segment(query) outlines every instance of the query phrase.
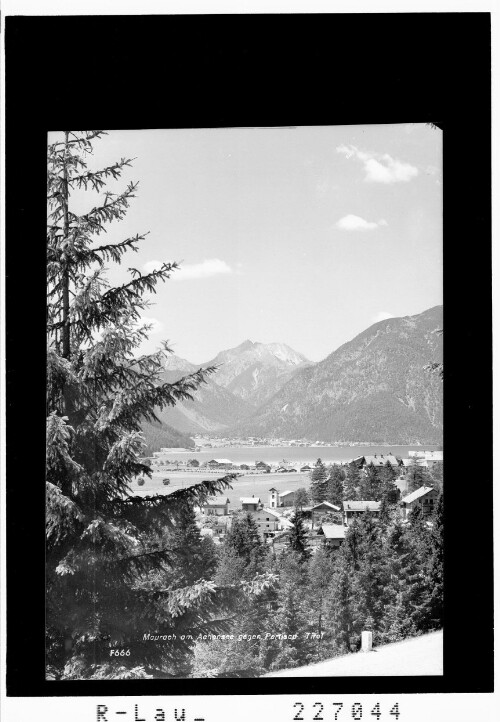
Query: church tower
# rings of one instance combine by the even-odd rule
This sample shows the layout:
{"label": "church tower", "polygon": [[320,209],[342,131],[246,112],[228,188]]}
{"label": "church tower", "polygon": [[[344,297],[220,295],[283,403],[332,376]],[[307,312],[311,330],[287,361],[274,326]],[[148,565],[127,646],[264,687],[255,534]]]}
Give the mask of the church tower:
{"label": "church tower", "polygon": [[278,507],[279,505],[279,493],[275,488],[271,488],[269,491],[269,508],[273,509]]}

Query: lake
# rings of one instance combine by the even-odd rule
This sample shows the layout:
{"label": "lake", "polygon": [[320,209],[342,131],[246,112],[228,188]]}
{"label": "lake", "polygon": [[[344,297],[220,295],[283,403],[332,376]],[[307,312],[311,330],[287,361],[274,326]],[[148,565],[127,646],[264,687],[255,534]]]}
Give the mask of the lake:
{"label": "lake", "polygon": [[356,457],[364,455],[382,455],[386,456],[390,454],[404,458],[408,458],[408,450],[438,450],[438,445],[408,446],[395,446],[349,446],[327,447],[280,447],[276,446],[258,447],[217,447],[198,452],[188,451],[176,451],[163,453],[161,459],[180,460],[196,459],[201,462],[208,461],[215,458],[226,458],[236,463],[263,461],[275,465],[285,459],[292,463],[314,463],[319,457],[326,463],[338,462],[344,463]]}

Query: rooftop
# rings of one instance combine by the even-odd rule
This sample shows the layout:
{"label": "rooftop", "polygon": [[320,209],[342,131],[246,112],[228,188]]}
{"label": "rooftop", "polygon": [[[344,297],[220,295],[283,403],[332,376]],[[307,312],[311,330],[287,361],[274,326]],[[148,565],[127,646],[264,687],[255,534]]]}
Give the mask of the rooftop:
{"label": "rooftop", "polygon": [[409,451],[408,454],[411,457],[415,457],[427,460],[439,461],[443,461],[443,450],[439,451]]}
{"label": "rooftop", "polygon": [[337,506],[326,501],[324,501],[312,507],[312,511],[322,508],[326,507],[335,511],[340,511],[340,507]]}
{"label": "rooftop", "polygon": [[365,461],[368,466],[371,462],[375,466],[383,466],[389,461],[393,465],[398,465],[398,461],[394,456],[384,455],[374,455],[372,456],[365,456]]}
{"label": "rooftop", "polygon": [[263,508],[262,511],[275,517],[278,519],[281,519],[280,515],[278,514],[274,511],[268,508]]}
{"label": "rooftop", "polygon": [[323,534],[328,539],[345,539],[345,528],[343,525],[333,524],[324,524],[319,528],[318,534]]}
{"label": "rooftop", "polygon": [[258,497],[240,497],[240,500],[242,504],[259,504],[260,502],[260,498]]}
{"label": "rooftop", "polygon": [[428,465],[427,460],[422,457],[418,456],[419,457],[415,456],[407,459],[403,459],[402,462],[404,467],[411,467],[416,461],[418,465],[420,467],[427,467]]}
{"label": "rooftop", "polygon": [[401,499],[401,503],[410,503],[424,496],[430,492],[435,491],[433,487],[423,486],[406,496]]}
{"label": "rooftop", "polygon": [[205,505],[214,506],[223,506],[230,503],[230,502],[229,498],[225,497],[208,497],[205,502]]}
{"label": "rooftop", "polygon": [[369,500],[362,500],[358,501],[350,500],[348,501],[344,501],[343,504],[344,511],[379,511],[380,507],[380,502],[373,501]]}

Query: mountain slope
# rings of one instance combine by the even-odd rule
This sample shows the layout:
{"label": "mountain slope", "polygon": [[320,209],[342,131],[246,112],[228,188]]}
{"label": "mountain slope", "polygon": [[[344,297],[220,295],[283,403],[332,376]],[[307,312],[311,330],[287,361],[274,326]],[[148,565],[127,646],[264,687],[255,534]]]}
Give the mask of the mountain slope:
{"label": "mountain slope", "polygon": [[289,438],[306,438],[330,441],[366,441],[384,443],[440,443],[442,434],[442,384],[438,376],[428,372],[422,367],[433,361],[441,360],[442,338],[435,332],[442,327],[442,307],[438,306],[415,316],[389,319],[375,324],[338,349],[321,362],[311,367],[300,370],[266,403],[253,415],[234,429],[234,433]]}
{"label": "mountain slope", "polygon": [[264,344],[248,340],[234,348],[220,352],[215,358],[202,366],[214,365],[219,367],[213,378],[215,383],[254,406],[259,406],[273,396],[300,369],[310,364],[306,357],[282,343],[276,343]]}
{"label": "mountain slope", "polygon": [[144,421],[142,424],[142,429],[147,445],[142,452],[144,456],[151,456],[153,452],[158,451],[162,448],[195,448],[194,440],[187,435],[179,432],[170,426],[165,424],[160,424],[153,422]]}
{"label": "mountain slope", "polygon": [[[174,406],[156,412],[161,422],[185,433],[201,433],[221,431],[245,418],[252,410],[245,401],[235,396],[229,391],[214,383],[214,373],[208,378],[207,383],[203,384],[194,392],[192,400],[180,401]],[[172,354],[165,363],[165,370],[161,375],[162,380],[171,383],[177,381],[182,377],[196,371],[199,367]]]}

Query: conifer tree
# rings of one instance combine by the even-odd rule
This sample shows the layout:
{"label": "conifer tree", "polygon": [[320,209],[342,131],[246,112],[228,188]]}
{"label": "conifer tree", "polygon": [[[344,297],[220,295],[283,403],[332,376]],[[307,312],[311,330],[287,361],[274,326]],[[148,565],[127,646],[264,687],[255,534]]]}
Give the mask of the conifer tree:
{"label": "conifer tree", "polygon": [[286,635],[286,638],[268,640],[264,646],[266,663],[271,669],[290,668],[306,664],[314,659],[315,643],[306,635],[310,613],[307,597],[308,575],[308,569],[301,554],[293,551],[285,555],[281,555],[277,593],[276,611],[269,616],[268,627],[275,635]]}
{"label": "conifer tree", "polygon": [[364,475],[361,476],[361,485],[359,491],[359,495],[362,500],[371,500],[378,501],[380,497],[380,480],[378,475],[378,471],[372,461],[364,468]]}
{"label": "conifer tree", "polygon": [[354,633],[353,627],[354,623],[352,605],[353,600],[352,593],[352,569],[353,559],[345,543],[338,554],[335,570],[331,582],[327,606],[327,616],[326,625],[328,629],[328,636],[336,653],[341,654],[351,651]]}
{"label": "conifer tree", "polygon": [[439,628],[443,627],[443,607],[444,585],[443,573],[444,555],[444,500],[442,492],[438,499],[435,512],[433,516],[433,527],[431,533],[431,553],[429,567],[429,586],[430,590],[429,607],[429,613],[430,623],[432,627]]}
{"label": "conifer tree", "polygon": [[200,530],[196,522],[196,516],[192,503],[186,503],[180,510],[173,530],[168,530],[165,535],[165,541],[175,552],[175,563],[171,571],[170,583],[178,587],[186,586],[202,579],[212,579],[217,565],[217,556],[214,541],[209,537],[202,537]]}
{"label": "conifer tree", "polygon": [[350,501],[360,500],[359,491],[362,481],[362,477],[363,471],[358,469],[356,465],[352,463],[348,465],[344,483],[344,501],[352,500]]}
{"label": "conifer tree", "polygon": [[318,660],[328,656],[327,652],[332,650],[332,635],[328,623],[328,611],[331,582],[335,572],[336,566],[335,558],[329,550],[322,546],[317,551],[311,559],[309,563],[308,575],[309,581],[309,592],[308,597],[309,619],[308,630],[317,636],[311,637],[316,643],[315,657]]}
{"label": "conifer tree", "polygon": [[296,490],[294,497],[294,506],[300,511],[302,511],[303,507],[309,503],[309,495],[306,489],[301,487]]}
{"label": "conifer tree", "polygon": [[429,472],[430,477],[431,481],[431,485],[439,492],[443,492],[444,466],[443,462],[435,462]]}
{"label": "conifer tree", "polygon": [[301,512],[296,511],[290,520],[292,527],[290,530],[289,540],[290,548],[303,560],[307,559],[310,555],[310,552],[307,546],[307,535],[303,520],[303,516]]}
{"label": "conifer tree", "polygon": [[242,514],[233,516],[233,521],[224,541],[224,550],[232,550],[237,557],[244,562],[244,578],[249,579],[254,575],[262,572],[263,568],[264,560],[267,554],[267,550],[259,535],[258,525],[250,511]]}
{"label": "conifer tree", "polygon": [[343,489],[344,473],[338,464],[332,464],[329,471],[327,482],[326,501],[342,508],[342,504],[344,499],[344,487]]}
{"label": "conifer tree", "polygon": [[409,617],[409,602],[412,595],[410,591],[410,581],[406,576],[412,563],[412,551],[408,536],[399,520],[390,530],[386,540],[386,551],[389,577],[387,590],[388,594],[388,602],[384,619],[381,628],[382,640],[389,642],[394,642],[416,633],[415,623]]}
{"label": "conifer tree", "polygon": [[[432,627],[429,612],[429,602],[431,590],[427,573],[428,559],[425,548],[421,543],[420,536],[422,528],[405,528],[399,523],[395,523],[391,529],[386,541],[386,556],[389,573],[386,592],[389,598],[381,628],[383,637],[386,641],[396,641],[428,629]],[[418,519],[415,523],[420,524]]]}
{"label": "conifer tree", "polygon": [[317,504],[325,500],[327,491],[327,473],[325,465],[319,457],[311,473],[310,495],[312,503]]}
{"label": "conifer tree", "polygon": [[395,505],[399,501],[400,495],[399,488],[394,484],[397,474],[389,460],[387,460],[380,474],[380,495],[381,501],[386,503],[389,505]]}
{"label": "conifer tree", "polygon": [[409,493],[416,490],[423,486],[432,486],[432,479],[427,469],[422,464],[417,456],[413,456],[410,465],[407,469],[407,476]]}
{"label": "conifer tree", "polygon": [[386,590],[387,586],[387,569],[383,549],[381,531],[380,526],[371,513],[367,512],[361,516],[358,527],[359,539],[357,546],[357,561],[354,572],[353,581],[353,601],[352,605],[354,630],[359,633],[370,624],[372,629],[377,630],[383,617],[384,607],[387,602]]}
{"label": "conifer tree", "polygon": [[[165,530],[176,531],[187,506],[229,487],[232,477],[203,482],[165,496],[139,497],[131,495],[130,483],[138,474],[151,475],[150,467],[140,461],[144,444],[140,423],[158,420],[155,411],[189,397],[214,369],[200,370],[171,384],[160,381],[167,346],[152,355],[138,355],[138,348],[149,330],[140,320],[148,305],[145,294],[154,294],[158,283],[166,280],[177,267],[175,263],[164,263],[159,269],[145,275],[130,267],[128,280],[117,286],[109,285],[104,267],[107,262],[120,263],[125,253],[136,251],[145,235],[137,235],[115,243],[99,242],[108,224],[122,220],[138,188],[135,182],[116,194],[108,190],[86,213],[74,212],[72,196],[101,193],[109,180],[117,180],[132,161],[125,159],[96,171],[88,167],[94,144],[105,135],[104,131],[64,131],[61,141],[48,146],[47,318],[46,545],[46,604],[48,669],[57,678],[141,677],[168,671],[175,674],[175,664],[190,655],[190,644],[178,640],[156,645],[142,639],[144,633],[194,632],[202,623],[219,629],[224,593],[204,578],[179,587],[174,583],[178,554]],[[126,656],[110,656],[114,647],[127,651]]]}

